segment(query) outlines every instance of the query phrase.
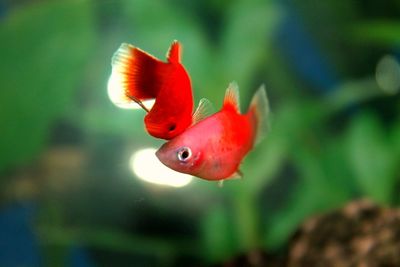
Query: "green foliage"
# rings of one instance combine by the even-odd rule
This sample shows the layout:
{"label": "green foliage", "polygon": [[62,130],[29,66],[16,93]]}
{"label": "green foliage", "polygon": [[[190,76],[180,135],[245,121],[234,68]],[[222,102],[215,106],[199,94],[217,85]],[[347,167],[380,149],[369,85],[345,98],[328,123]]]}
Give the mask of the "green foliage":
{"label": "green foliage", "polygon": [[90,55],[90,50],[94,43],[93,20],[91,4],[87,1],[60,1],[52,3],[45,2],[29,6],[24,9],[15,9],[6,17],[0,26],[0,68],[1,72],[0,81],[2,88],[0,95],[2,102],[0,109],[1,138],[0,143],[0,171],[31,159],[40,152],[45,144],[49,129],[54,121],[72,102],[73,97],[85,66]]}
{"label": "green foliage", "polygon": [[359,42],[366,42],[370,43],[384,46],[395,47],[400,44],[400,36],[397,34],[400,30],[400,21],[387,21],[378,20],[376,21],[369,21],[361,23],[355,25],[352,34],[352,38]]}
{"label": "green foliage", "polygon": [[[216,88],[224,88],[226,85],[226,81],[235,80],[238,82],[242,95],[246,99],[250,99],[249,94],[257,88],[248,89],[251,85],[257,69],[261,66],[263,62],[269,60],[270,53],[272,53],[272,37],[276,32],[277,27],[282,18],[282,12],[276,4],[271,1],[245,1],[234,1],[227,10],[227,17],[225,21],[225,28],[221,35],[221,40],[219,44],[219,49],[214,58],[217,68],[214,75],[223,78],[221,86]],[[210,85],[202,87],[207,88],[214,86]]]}
{"label": "green foliage", "polygon": [[349,160],[354,169],[356,180],[361,190],[376,201],[388,204],[393,199],[397,175],[396,169],[398,168],[398,158],[388,136],[383,132],[382,127],[376,117],[369,113],[363,113],[355,118],[349,130],[348,138]]}
{"label": "green foliage", "polygon": [[224,258],[229,257],[232,252],[235,248],[232,238],[233,229],[232,228],[232,223],[229,219],[229,213],[227,209],[220,204],[216,204],[208,210],[202,221],[200,226],[202,230],[202,242],[204,247],[203,256],[211,261],[215,261]]}

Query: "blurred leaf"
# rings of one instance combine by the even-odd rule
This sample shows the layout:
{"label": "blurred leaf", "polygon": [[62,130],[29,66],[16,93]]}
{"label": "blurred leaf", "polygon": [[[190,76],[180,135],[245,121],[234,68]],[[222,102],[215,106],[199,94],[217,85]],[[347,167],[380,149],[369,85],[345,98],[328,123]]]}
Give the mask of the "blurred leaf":
{"label": "blurred leaf", "polygon": [[[339,136],[327,136],[325,140],[322,140],[323,146],[321,153],[319,157],[321,160],[321,167],[323,167],[327,179],[326,184],[327,182],[327,199],[332,201],[329,204],[335,205],[348,200],[357,193],[357,183],[354,179],[354,175],[352,171],[351,163],[347,160],[347,146],[345,140],[346,136]],[[311,164],[318,165],[319,163],[314,162]]]}
{"label": "blurred leaf", "polygon": [[295,154],[294,158],[295,162],[294,163],[296,166],[300,176],[308,188],[314,188],[313,194],[315,199],[319,199],[318,206],[325,208],[338,203],[346,199],[345,191],[342,190],[342,188],[336,188],[337,184],[332,183],[331,179],[329,177],[329,169],[327,173],[323,168],[322,161],[323,156],[322,154],[309,151],[304,151],[308,148],[302,147],[304,148],[298,148]]}
{"label": "blurred leaf", "polygon": [[13,10],[0,26],[0,69],[2,73],[0,81],[3,87],[0,93],[2,104],[0,108],[0,124],[7,127],[2,127],[2,137],[0,141],[0,148],[2,152],[0,158],[0,170],[25,161],[29,159],[42,148],[46,139],[48,130],[53,120],[63,112],[72,103],[72,99],[94,41],[92,9],[89,1],[69,1],[47,2],[42,1],[20,9]]}
{"label": "blurred leaf", "polygon": [[[277,4],[273,1],[251,1],[237,0],[232,3],[227,11],[227,18],[225,22],[225,29],[222,33],[218,65],[220,70],[224,75],[225,83],[235,79],[242,88],[249,88],[251,84],[251,80],[254,76],[258,67],[265,61],[268,60],[269,53],[272,53],[272,41],[282,17],[282,13]],[[251,93],[253,90],[241,90],[245,98],[249,98],[245,93]]]}
{"label": "blurred leaf", "polygon": [[[244,160],[241,168],[244,174],[243,180],[244,184],[240,186],[240,190],[247,190],[257,196],[273,179],[277,177],[276,175],[284,163],[287,158],[288,142],[278,129],[273,129],[262,143],[252,151],[249,154]],[[239,189],[236,184],[234,188]],[[252,181],[247,183],[247,180]]]}
{"label": "blurred leaf", "polygon": [[233,251],[233,246],[232,237],[233,233],[230,227],[232,224],[227,213],[227,209],[226,209],[221,205],[217,203],[208,209],[201,222],[202,235],[204,248],[203,251],[204,256],[213,262],[222,260],[232,255]]}
{"label": "blurred leaf", "polygon": [[[314,155],[303,148],[296,149],[294,160],[299,174],[299,183],[288,199],[287,203],[282,210],[274,215],[271,221],[266,223],[265,242],[266,246],[272,249],[277,249],[287,242],[289,238],[306,217],[317,212],[331,209],[339,206],[349,199],[352,195],[352,180],[348,173],[347,166],[339,163],[347,160],[342,155],[344,151],[340,144],[343,140],[338,140],[328,146],[327,150],[320,154]],[[333,163],[335,170],[323,163]],[[336,158],[332,162],[332,156]],[[340,145],[338,149],[336,145]],[[339,164],[340,168],[336,168]]]}
{"label": "blurred leaf", "polygon": [[357,181],[364,193],[371,197],[376,201],[383,203],[389,203],[393,197],[395,181],[394,171],[398,160],[393,152],[393,148],[387,142],[387,138],[384,133],[381,126],[375,116],[370,113],[363,113],[354,118],[353,122],[348,132],[348,143],[349,159],[353,166]]}
{"label": "blurred leaf", "polygon": [[326,104],[324,104],[325,108],[329,110],[329,113],[333,114],[341,111],[355,104],[358,104],[366,101],[386,94],[379,87],[374,77],[367,78],[349,81],[343,83],[334,90],[329,94],[325,97]]}
{"label": "blurred leaf", "polygon": [[[390,143],[393,144],[394,155],[393,155],[395,163],[396,162],[400,162],[400,120],[398,119],[397,118],[397,122],[394,126],[391,133]],[[395,176],[396,181],[395,182],[397,186],[400,182],[400,165],[396,164],[394,172],[396,177]],[[395,195],[394,197],[396,201],[396,204],[399,205],[400,197],[400,196],[399,192],[395,190]]]}
{"label": "blurred leaf", "polygon": [[[288,198],[287,203],[281,211],[273,215],[272,221],[267,221],[265,225],[268,229],[265,236],[266,245],[271,248],[277,248],[285,242],[303,219],[310,214],[338,206],[353,196],[355,186],[346,157],[346,146],[343,141],[343,137],[330,134],[324,126],[332,111],[332,106],[322,102],[314,102],[304,99],[302,101],[296,100],[289,101],[276,112],[271,137],[275,134],[280,137],[285,153],[283,159],[289,160],[295,167],[299,184]],[[259,164],[258,168],[266,167],[268,163]],[[278,166],[283,166],[283,161]]]}
{"label": "blurred leaf", "polygon": [[118,230],[105,228],[93,227],[68,228],[60,226],[55,227],[51,225],[42,224],[38,228],[42,242],[49,245],[66,246],[82,243],[92,248],[127,253],[136,253],[151,254],[161,258],[173,255],[179,253],[194,254],[198,251],[198,247],[189,240],[184,240],[173,242],[160,239],[132,235]]}
{"label": "blurred leaf", "polygon": [[[304,113],[305,109],[300,108],[302,105],[294,105],[294,103],[287,103],[278,110],[273,109],[269,119],[270,129],[263,141],[250,152],[243,162],[242,169],[244,173],[243,181],[250,180],[252,181],[244,184],[240,187],[233,188],[233,194],[238,194],[242,191],[249,191],[249,194],[257,195],[275,178],[277,173],[288,158],[290,147],[294,144],[295,140],[302,131],[310,122]],[[312,114],[317,114],[313,112]]]}
{"label": "blurred leaf", "polygon": [[[139,139],[147,139],[146,137],[147,133],[145,129],[144,122],[145,110],[126,110],[118,108],[110,103],[104,103],[105,105],[102,110],[98,110],[98,106],[103,106],[99,103],[93,103],[95,104],[86,106],[82,115],[79,119],[81,127],[92,134],[109,134],[124,137]],[[83,109],[76,112],[82,113]],[[110,101],[108,99],[102,102]]]}
{"label": "blurred leaf", "polygon": [[[393,142],[393,147],[397,156],[397,157],[400,161],[400,122],[399,118],[397,118],[397,122],[394,126],[391,133],[391,137],[390,140],[392,144]],[[399,113],[400,115],[400,112]]]}
{"label": "blurred leaf", "polygon": [[375,44],[392,47],[400,44],[400,34],[399,36],[400,28],[400,21],[387,21],[370,21],[364,22],[354,25],[353,30],[351,34],[352,39],[361,43],[368,43]]}
{"label": "blurred leaf", "polygon": [[285,243],[307,216],[328,208],[325,204],[320,202],[324,199],[318,187],[311,186],[307,180],[303,179],[296,187],[288,202],[281,211],[274,215],[271,221],[266,225],[265,236],[265,243],[268,248],[272,249],[276,249],[283,246]]}

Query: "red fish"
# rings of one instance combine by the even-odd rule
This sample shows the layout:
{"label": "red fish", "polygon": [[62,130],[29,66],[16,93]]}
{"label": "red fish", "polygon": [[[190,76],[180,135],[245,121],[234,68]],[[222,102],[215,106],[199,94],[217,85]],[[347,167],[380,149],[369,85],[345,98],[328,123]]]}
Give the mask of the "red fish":
{"label": "red fish", "polygon": [[[181,47],[180,42],[174,41],[171,46],[167,54],[167,62],[161,61],[153,56],[138,48],[125,43],[121,45],[112,58],[112,76],[114,80],[113,93],[119,94],[119,102],[135,102],[148,112],[144,119],[146,129],[150,135],[159,138],[168,140],[176,136],[181,133],[192,124],[193,98],[191,83],[189,75],[181,63],[180,53]],[[156,100],[150,111],[145,106],[142,101],[154,99]]]}
{"label": "red fish", "polygon": [[231,83],[226,92],[222,109],[218,112],[206,118],[195,124],[180,135],[164,144],[155,154],[161,162],[168,167],[176,171],[193,175],[208,180],[222,180],[237,177],[241,177],[241,172],[238,167],[245,156],[261,138],[267,127],[267,120],[269,112],[269,105],[264,86],[260,87],[253,97],[247,113],[240,114],[238,88],[236,83]]}

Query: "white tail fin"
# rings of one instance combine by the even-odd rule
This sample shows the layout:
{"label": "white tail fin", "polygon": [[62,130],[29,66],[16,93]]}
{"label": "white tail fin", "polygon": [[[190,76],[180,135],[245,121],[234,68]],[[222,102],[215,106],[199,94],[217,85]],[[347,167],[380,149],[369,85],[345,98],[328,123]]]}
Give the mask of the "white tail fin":
{"label": "white tail fin", "polygon": [[123,43],[114,54],[112,60],[112,74],[116,80],[115,86],[119,93],[123,93],[122,98],[130,99],[138,103],[144,100],[155,99],[161,86],[164,76],[167,71],[168,65],[146,52],[134,46],[124,43]]}

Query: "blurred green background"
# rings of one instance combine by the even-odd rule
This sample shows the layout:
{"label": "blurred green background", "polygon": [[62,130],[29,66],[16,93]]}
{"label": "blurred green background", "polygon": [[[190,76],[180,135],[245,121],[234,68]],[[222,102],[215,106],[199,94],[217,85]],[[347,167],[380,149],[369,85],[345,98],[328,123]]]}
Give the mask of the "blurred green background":
{"label": "blurred green background", "polygon": [[[368,197],[384,205],[399,206],[400,164],[400,19],[400,1],[276,0],[193,1],[175,0],[74,0],[54,1],[2,0],[0,7],[0,266],[207,266],[224,262],[239,254],[259,248],[272,254],[284,248],[293,231],[306,217],[336,208],[355,198]],[[219,110],[227,84],[234,79],[239,84],[243,112],[247,109],[251,96],[261,83],[265,83],[271,104],[271,129],[266,139],[247,156],[242,167],[244,179],[227,181],[221,189],[214,183],[194,178],[188,185],[179,188],[154,184],[138,179],[129,166],[130,156],[139,149],[160,146],[163,141],[153,139],[144,130],[143,111],[118,109],[107,97],[107,83],[111,70],[111,57],[122,42],[131,43],[164,60],[167,49],[174,38],[183,44],[183,62],[191,77],[196,102],[203,97],[209,98]]]}

